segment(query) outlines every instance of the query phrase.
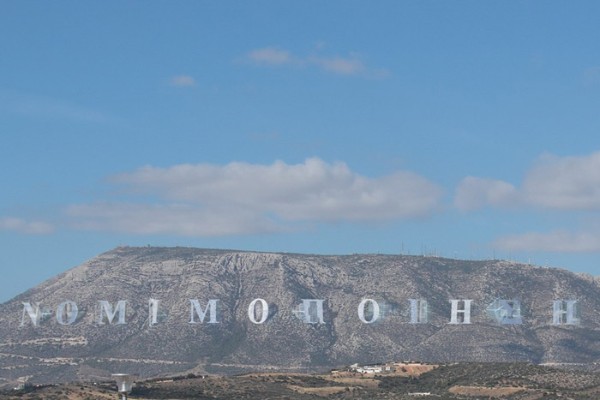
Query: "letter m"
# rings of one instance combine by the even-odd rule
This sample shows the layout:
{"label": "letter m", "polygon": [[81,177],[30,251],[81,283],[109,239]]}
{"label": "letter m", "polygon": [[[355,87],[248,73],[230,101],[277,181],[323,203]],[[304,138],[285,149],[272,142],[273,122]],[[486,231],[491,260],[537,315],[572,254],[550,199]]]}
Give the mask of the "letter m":
{"label": "letter m", "polygon": [[216,311],[217,299],[209,299],[208,303],[203,310],[201,306],[197,299],[190,299],[191,306],[190,313],[190,324],[197,324],[194,317],[197,315],[201,323],[203,323],[208,311],[210,315],[208,323],[213,324],[218,323],[217,318]]}
{"label": "letter m", "polygon": [[116,307],[114,307],[107,301],[103,300],[98,302],[99,307],[98,322],[99,325],[104,325],[104,318],[105,316],[109,324],[113,324],[113,321],[118,313],[118,319],[116,324],[125,324],[126,300],[122,300],[118,301]]}

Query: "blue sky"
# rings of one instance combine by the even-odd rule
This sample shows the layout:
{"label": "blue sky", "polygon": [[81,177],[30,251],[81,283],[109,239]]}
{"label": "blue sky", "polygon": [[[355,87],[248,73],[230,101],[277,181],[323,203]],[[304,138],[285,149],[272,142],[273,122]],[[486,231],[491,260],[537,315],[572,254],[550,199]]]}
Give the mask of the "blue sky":
{"label": "blue sky", "polygon": [[468,259],[505,258],[599,275],[600,227],[600,3],[593,1],[462,2],[396,1],[211,2],[203,1],[153,2],[34,2],[1,2],[0,7],[0,177],[3,189],[0,198],[0,302],[100,253],[121,245],[195,246],[250,250],[338,254],[363,252],[425,254]]}

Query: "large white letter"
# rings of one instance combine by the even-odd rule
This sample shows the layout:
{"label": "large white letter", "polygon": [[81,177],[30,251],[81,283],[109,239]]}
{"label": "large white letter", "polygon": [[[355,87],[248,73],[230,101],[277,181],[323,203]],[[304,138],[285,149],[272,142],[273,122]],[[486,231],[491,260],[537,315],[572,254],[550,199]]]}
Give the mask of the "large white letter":
{"label": "large white letter", "polygon": [[149,309],[148,308],[149,314],[149,327],[158,323],[158,311],[160,300],[150,298],[149,301],[148,305]]}
{"label": "large white letter", "polygon": [[114,311],[112,305],[107,301],[103,300],[98,302],[99,306],[98,324],[103,326],[104,322],[104,316],[106,316],[109,324],[113,324],[114,317],[118,314],[119,315],[118,320],[116,324],[125,324],[126,300],[119,300]]}
{"label": "large white letter", "polygon": [[[248,308],[248,316],[251,322],[255,324],[262,324],[267,320],[269,311],[269,307],[267,302],[263,299],[258,298],[258,299],[253,300],[250,304]],[[256,303],[260,303],[261,306],[260,311],[261,318],[257,322],[256,317]]]}
{"label": "large white letter", "polygon": [[[471,302],[473,300],[462,300],[464,304],[464,308],[459,310],[458,305],[461,300],[454,300],[450,300],[451,304],[451,317],[450,324],[470,324],[470,320]],[[459,312],[462,318],[459,318]]]}
{"label": "large white letter", "polygon": [[579,324],[580,320],[577,315],[577,300],[554,300],[553,305],[553,325],[575,325]]}
{"label": "large white letter", "polygon": [[[58,305],[56,313],[56,318],[57,322],[61,325],[69,325],[73,324],[76,320],[78,315],[78,308],[76,303],[72,301],[64,301]],[[64,319],[66,315],[66,320]]]}
{"label": "large white letter", "polygon": [[498,323],[502,325],[518,325],[522,324],[522,319],[521,315],[520,302],[519,300],[511,300],[497,299],[488,306],[486,310],[489,316]]}
{"label": "large white letter", "polygon": [[28,315],[33,325],[37,326],[41,318],[41,313],[39,303],[34,303],[33,308],[29,302],[23,302],[23,309],[22,318],[20,326],[24,326],[26,320],[25,316]]}
{"label": "large white letter", "polygon": [[[379,305],[375,300],[371,299],[364,299],[359,303],[358,310],[358,315],[361,322],[368,324],[373,323],[380,318],[380,309]],[[365,310],[367,306],[367,302],[371,304],[371,317],[368,321],[365,316]]]}
{"label": "large white letter", "polygon": [[324,300],[318,299],[302,299],[302,304],[298,306],[298,310],[293,310],[293,313],[301,320],[305,323],[314,324],[324,324],[323,315],[323,304]]}
{"label": "large white letter", "polygon": [[428,304],[426,300],[420,299],[410,299],[410,324],[428,323]]}
{"label": "large white letter", "polygon": [[197,315],[201,323],[203,323],[206,315],[207,311],[210,313],[210,317],[208,323],[215,324],[213,323],[218,323],[217,318],[216,311],[216,307],[217,299],[210,299],[207,305],[203,310],[200,305],[197,299],[190,299],[191,307],[190,319],[189,323],[192,324],[198,323],[194,320],[194,316]]}

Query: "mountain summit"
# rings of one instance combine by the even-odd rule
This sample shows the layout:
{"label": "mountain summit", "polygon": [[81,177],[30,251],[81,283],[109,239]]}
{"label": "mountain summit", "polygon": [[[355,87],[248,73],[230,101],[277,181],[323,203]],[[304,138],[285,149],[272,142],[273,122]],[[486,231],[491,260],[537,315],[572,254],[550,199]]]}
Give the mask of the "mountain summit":
{"label": "mountain summit", "polygon": [[254,370],[318,370],[344,364],[407,360],[438,362],[467,361],[509,361],[591,363],[600,360],[600,287],[594,278],[561,270],[501,261],[469,261],[420,256],[364,254],[333,256],[215,250],[188,248],[120,247],[96,257],[0,305],[0,378],[7,384],[21,378],[36,383],[103,378],[114,372],[126,372],[145,377],[187,372],[204,373],[231,373]]}

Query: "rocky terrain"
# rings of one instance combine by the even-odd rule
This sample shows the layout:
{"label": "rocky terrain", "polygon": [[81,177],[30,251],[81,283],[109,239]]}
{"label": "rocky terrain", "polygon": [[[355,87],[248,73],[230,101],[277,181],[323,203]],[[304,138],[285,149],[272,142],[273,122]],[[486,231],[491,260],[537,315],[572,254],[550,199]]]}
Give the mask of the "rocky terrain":
{"label": "rocky terrain", "polygon": [[[137,382],[128,399],[170,399],[174,400],[243,399],[255,400],[276,399],[415,399],[504,399],[508,400],[597,399],[600,395],[600,375],[591,372],[567,370],[522,363],[454,363],[446,365],[426,365],[425,372],[411,370],[409,365],[390,373],[372,374],[360,374],[341,371],[320,374],[278,373],[258,373],[235,376],[198,376],[191,374],[164,379],[154,379]],[[0,390],[0,398],[8,400],[96,400],[118,398],[115,382],[101,381],[102,382],[32,386],[19,390]]]}
{"label": "rocky terrain", "polygon": [[[600,361],[600,287],[594,278],[565,271],[503,261],[470,261],[403,255],[364,255],[328,256],[196,249],[192,248],[121,247],[100,255],[0,305],[0,385],[12,386],[20,381],[39,383],[102,380],[114,372],[132,373],[144,378],[180,374],[233,374],[248,371],[323,371],[338,365],[402,360],[416,360],[441,363],[460,361],[483,362],[577,363],[590,364]],[[522,325],[500,325],[485,309],[497,299],[520,300]],[[579,323],[553,324],[553,301],[558,299],[575,301]],[[471,324],[451,324],[451,299],[472,299]],[[378,302],[380,319],[370,324],[360,321],[357,308],[364,298]],[[411,323],[410,299],[424,299],[428,305],[426,323]],[[298,308],[304,298],[322,300],[322,324],[315,301],[305,310]],[[372,301],[362,317],[371,322],[375,312]],[[107,303],[112,309],[112,320],[104,308]],[[249,306],[256,298],[255,306],[249,317]],[[124,300],[120,314],[116,305]],[[198,301],[196,310],[190,299]]]}

